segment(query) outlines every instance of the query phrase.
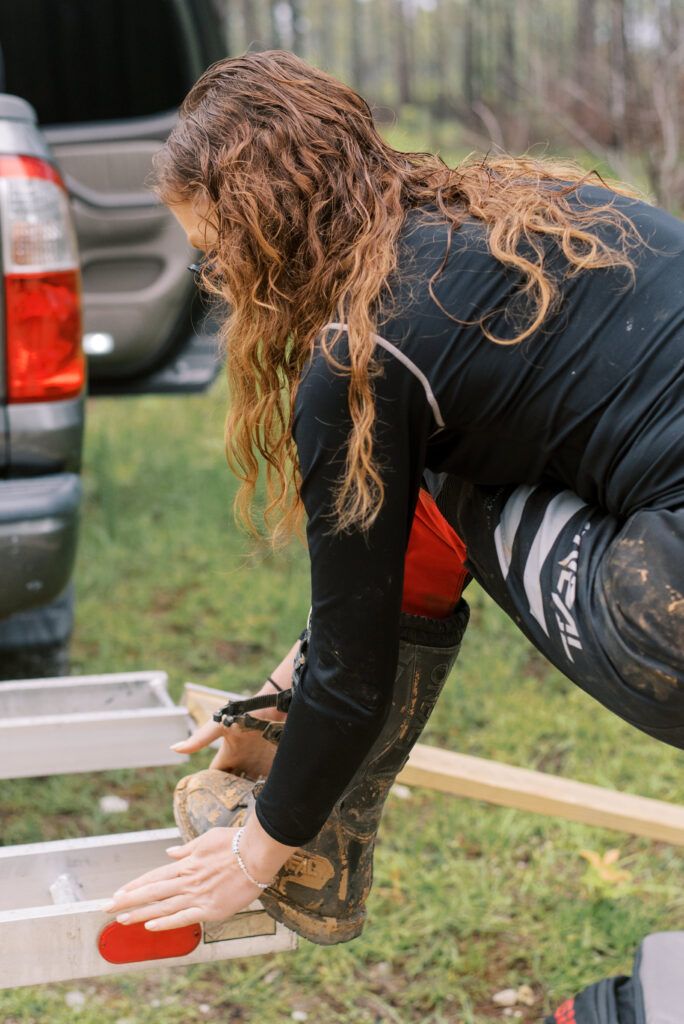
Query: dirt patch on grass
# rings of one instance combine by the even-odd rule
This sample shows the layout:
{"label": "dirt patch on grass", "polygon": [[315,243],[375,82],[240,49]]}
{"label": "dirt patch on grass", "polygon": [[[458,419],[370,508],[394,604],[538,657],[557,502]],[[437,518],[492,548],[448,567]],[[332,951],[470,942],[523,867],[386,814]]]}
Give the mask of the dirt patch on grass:
{"label": "dirt patch on grass", "polygon": [[264,645],[256,642],[247,642],[228,640],[219,640],[214,645],[214,649],[217,655],[225,661],[230,661],[253,660],[262,656],[266,653],[266,649]]}
{"label": "dirt patch on grass", "polygon": [[155,590],[151,600],[149,609],[152,614],[159,615],[163,615],[175,610],[181,606],[191,592],[196,591],[200,588],[201,584],[198,583],[170,588],[162,588]]}

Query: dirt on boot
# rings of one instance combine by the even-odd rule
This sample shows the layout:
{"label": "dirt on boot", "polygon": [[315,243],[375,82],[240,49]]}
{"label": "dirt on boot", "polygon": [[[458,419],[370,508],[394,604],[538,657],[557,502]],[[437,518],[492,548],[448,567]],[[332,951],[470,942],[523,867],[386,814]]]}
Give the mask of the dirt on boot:
{"label": "dirt on boot", "polygon": [[188,842],[212,828],[219,827],[242,827],[255,804],[255,782],[249,778],[238,776],[216,769],[207,769],[183,777],[177,784],[174,795],[174,816],[184,841]]}

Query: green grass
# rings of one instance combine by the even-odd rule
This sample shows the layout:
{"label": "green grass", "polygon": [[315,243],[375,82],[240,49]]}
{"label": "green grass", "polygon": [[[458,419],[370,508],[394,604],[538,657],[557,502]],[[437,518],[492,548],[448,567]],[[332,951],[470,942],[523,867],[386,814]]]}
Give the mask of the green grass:
{"label": "green grass", "polygon": [[[7,1024],[63,1024],[76,1018],[64,997],[75,988],[86,996],[76,1019],[83,1024],[188,1024],[195,1021],[290,1022],[293,1011],[307,1012],[310,1024],[412,1021],[469,1024],[504,1018],[490,997],[500,989],[530,984],[537,1000],[518,1020],[535,1022],[565,997],[604,975],[628,971],[639,939],[652,930],[679,927],[682,915],[682,852],[664,844],[414,789],[408,799],[389,799],[376,856],[376,876],[365,934],[347,946],[325,949],[302,942],[297,952],[171,971],[161,966],[153,971],[0,993],[0,1020]],[[298,542],[279,555],[254,550],[232,522],[233,481],[223,459],[222,433],[227,390],[220,381],[208,396],[90,401],[84,479],[86,494],[77,576],[78,600],[73,670],[86,673],[147,669],[166,669],[175,698],[186,680],[241,690],[261,683],[302,626],[309,602],[306,552]],[[483,594],[471,589],[472,619],[461,656],[426,732],[426,742],[667,800],[683,801],[682,755],[630,729],[549,668]],[[171,825],[171,791],[185,767],[6,782],[3,786],[3,841],[10,843]],[[615,884],[602,880],[581,855],[582,849],[603,853],[619,847],[619,867],[631,872],[629,881]],[[98,807],[99,796],[115,792],[131,800],[128,813],[104,816]],[[194,768],[207,764],[206,753],[194,757]]]}

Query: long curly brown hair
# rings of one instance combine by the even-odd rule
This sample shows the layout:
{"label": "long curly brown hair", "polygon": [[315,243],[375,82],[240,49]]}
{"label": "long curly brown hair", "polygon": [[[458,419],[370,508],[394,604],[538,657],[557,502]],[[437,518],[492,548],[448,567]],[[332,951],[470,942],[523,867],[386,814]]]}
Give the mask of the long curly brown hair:
{"label": "long curly brown hair", "polygon": [[[350,429],[345,467],[334,498],[335,529],[367,528],[377,515],[384,496],[382,476],[373,452],[374,309],[397,263],[397,238],[408,209],[434,204],[455,231],[467,217],[484,222],[492,255],[519,274],[528,317],[513,341],[492,337],[483,318],[482,330],[491,341],[510,344],[529,338],[544,322],[560,301],[558,283],[546,269],[550,237],[565,254],[569,275],[593,269],[620,266],[633,269],[629,251],[635,240],[629,221],[610,205],[585,207],[571,195],[591,175],[576,165],[541,159],[504,157],[471,158],[451,170],[437,155],[397,152],[378,135],[369,106],[354,90],[288,52],[269,51],[220,60],[202,75],[181,105],[178,123],[155,159],[155,189],[165,203],[200,200],[209,206],[207,218],[219,236],[203,274],[205,288],[223,297],[228,305],[223,331],[231,398],[226,427],[227,459],[242,482],[236,501],[236,514],[253,529],[252,509],[261,456],[266,462],[267,496],[265,519],[274,537],[291,529],[299,519],[299,473],[291,426],[297,385],[321,329],[329,322],[345,323],[348,332]],[[617,228],[617,245],[610,247],[594,231],[600,222]],[[614,191],[633,194],[627,187],[610,184]]]}

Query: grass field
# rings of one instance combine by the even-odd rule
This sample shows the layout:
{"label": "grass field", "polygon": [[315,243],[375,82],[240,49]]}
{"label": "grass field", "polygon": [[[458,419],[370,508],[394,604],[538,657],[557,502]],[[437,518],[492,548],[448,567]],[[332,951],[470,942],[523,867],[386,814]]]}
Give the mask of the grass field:
{"label": "grass field", "polygon": [[[151,1022],[252,1021],[263,1024],[306,1019],[310,1024],[392,1022],[472,1024],[499,1019],[536,1021],[568,995],[604,975],[628,971],[639,939],[651,930],[680,927],[682,917],[682,852],[667,845],[413,789],[408,795],[390,797],[376,856],[376,877],[365,934],[348,946],[326,949],[301,942],[298,952],[217,965],[36,987],[0,994],[0,1022],[9,1023],[147,1024]],[[301,627],[308,605],[306,552],[297,541],[281,555],[253,550],[231,521],[233,483],[224,461],[221,432],[227,393],[221,380],[207,396],[179,399],[149,398],[90,401],[84,481],[86,498],[77,576],[78,611],[73,670],[81,673],[165,668],[177,698],[185,679],[238,690],[259,685]],[[628,728],[551,670],[482,594],[471,590],[472,620],[460,658],[427,730],[427,742],[671,801],[683,800],[682,755]],[[4,784],[3,842],[12,843],[171,825],[172,786],[188,767],[18,781]],[[505,1010],[491,999],[500,989],[530,986],[535,1002]],[[103,815],[98,798],[111,792],[127,797],[131,809],[119,815]],[[602,857],[617,847],[617,864],[597,870],[582,854],[590,850]],[[205,753],[195,756],[193,767],[206,765]]]}

